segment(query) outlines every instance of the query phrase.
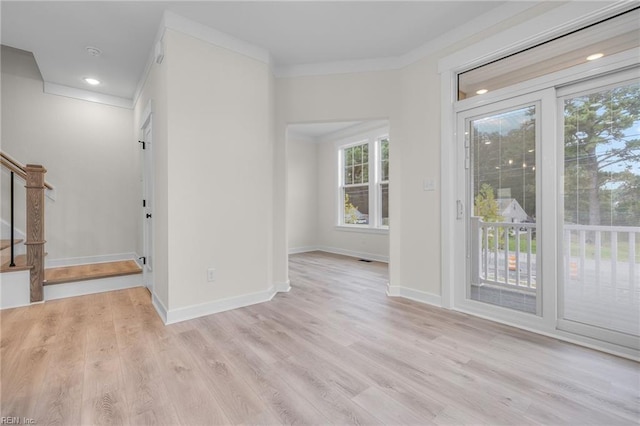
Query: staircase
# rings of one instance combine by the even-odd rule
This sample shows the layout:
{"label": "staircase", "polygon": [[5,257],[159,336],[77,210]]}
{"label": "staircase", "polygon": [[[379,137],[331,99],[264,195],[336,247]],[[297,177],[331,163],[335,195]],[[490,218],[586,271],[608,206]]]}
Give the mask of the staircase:
{"label": "staircase", "polygon": [[[39,165],[23,165],[4,153],[0,153],[1,165],[11,172],[11,221],[10,228],[11,238],[0,240],[0,309],[22,306],[47,300],[69,297],[142,285],[141,279],[133,277],[142,273],[140,266],[132,259],[118,261],[56,267],[45,269],[44,234],[44,190],[54,188],[43,180],[47,169]],[[15,229],[14,222],[14,175],[26,182],[26,228],[25,239],[14,238]]]}
{"label": "staircase", "polygon": [[[142,285],[141,278],[142,270],[135,260],[126,260],[44,268],[43,301],[113,290],[134,287]],[[27,257],[24,253],[16,255],[14,260],[15,266],[10,266],[10,256],[11,240],[4,239],[0,241],[0,271],[2,275],[0,305],[0,309],[29,305],[34,302],[30,299],[30,281],[29,276],[32,266],[27,264]],[[24,250],[20,250],[23,240],[16,239],[13,244],[17,253]]]}

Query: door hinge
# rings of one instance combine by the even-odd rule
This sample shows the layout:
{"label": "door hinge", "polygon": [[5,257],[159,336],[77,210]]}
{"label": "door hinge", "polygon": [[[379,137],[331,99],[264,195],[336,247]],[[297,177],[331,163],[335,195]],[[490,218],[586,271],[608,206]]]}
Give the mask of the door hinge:
{"label": "door hinge", "polygon": [[142,202],[143,207],[146,207],[146,200],[143,199]]}
{"label": "door hinge", "polygon": [[142,144],[142,149],[145,150],[146,148],[146,146],[145,141],[140,141],[139,139],[138,143]]}
{"label": "door hinge", "polygon": [[464,213],[464,208],[463,204],[461,200],[457,200],[456,205],[456,217],[458,220],[463,219]]}
{"label": "door hinge", "polygon": [[140,257],[137,259],[142,260],[142,264],[145,265],[146,265],[146,257],[142,256],[144,257]]}

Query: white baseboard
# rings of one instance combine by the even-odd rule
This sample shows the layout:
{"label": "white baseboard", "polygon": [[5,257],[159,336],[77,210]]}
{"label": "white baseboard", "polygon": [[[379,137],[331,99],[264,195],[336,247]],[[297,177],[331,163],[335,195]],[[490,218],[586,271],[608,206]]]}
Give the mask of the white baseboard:
{"label": "white baseboard", "polygon": [[332,247],[322,246],[318,248],[320,251],[324,251],[330,253],[343,255],[356,258],[369,260],[387,263],[389,263],[389,256],[364,252],[353,251],[351,250]]}
{"label": "white baseboard", "polygon": [[143,286],[142,281],[142,274],[130,275],[89,280],[58,284],[44,286],[44,301],[78,296],[130,288]]}
{"label": "white baseboard", "polygon": [[385,263],[389,263],[389,256],[382,255],[373,253],[361,252],[340,248],[331,247],[325,246],[311,246],[307,247],[294,248],[289,249],[289,254],[296,254],[315,251],[321,251],[329,253],[342,255],[356,258],[369,260],[381,262]]}
{"label": "white baseboard", "polygon": [[70,266],[91,264],[121,261],[126,260],[134,260],[138,264],[138,254],[131,252],[127,253],[120,253],[103,255],[57,259],[45,259],[45,268],[63,267]]}
{"label": "white baseboard", "polygon": [[287,280],[286,282],[281,283],[277,283],[275,286],[276,291],[279,292],[288,292],[291,290],[290,281],[291,280]]}
{"label": "white baseboard", "polygon": [[21,271],[5,272],[0,275],[0,309],[5,309],[31,305],[30,304],[30,270],[25,270]]}
{"label": "white baseboard", "polygon": [[303,246],[305,247],[301,247],[289,248],[288,254],[296,254],[309,252],[321,250],[318,246]]}
{"label": "white baseboard", "polygon": [[159,315],[164,324],[167,324],[167,309],[160,299],[157,297],[155,293],[153,293],[152,296],[152,304]]}
{"label": "white baseboard", "polygon": [[[273,286],[268,289],[263,291],[204,303],[184,307],[175,309],[171,309],[166,312],[166,317],[165,324],[171,324],[213,314],[256,304],[270,301],[279,291]],[[164,316],[160,312],[160,317]]]}
{"label": "white baseboard", "polygon": [[441,296],[431,293],[400,286],[392,286],[388,283],[386,292],[387,296],[394,297],[401,297],[415,301],[439,307],[442,307]]}

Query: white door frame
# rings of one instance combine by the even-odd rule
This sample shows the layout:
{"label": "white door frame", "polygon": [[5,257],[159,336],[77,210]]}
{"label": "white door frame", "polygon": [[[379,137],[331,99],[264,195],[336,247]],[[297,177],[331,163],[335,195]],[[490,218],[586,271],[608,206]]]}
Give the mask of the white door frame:
{"label": "white door frame", "polygon": [[[556,197],[544,196],[545,188],[556,188],[556,129],[556,104],[555,89],[552,88],[490,103],[462,108],[456,114],[457,127],[456,156],[456,203],[461,202],[463,216],[454,222],[455,237],[454,244],[458,249],[458,264],[455,271],[453,287],[453,308],[477,315],[523,326],[544,329],[554,329],[557,317],[555,300],[556,284],[554,280],[542,280],[546,276],[557,276],[556,270],[557,266],[555,225],[557,214]],[[522,107],[529,105],[536,105],[536,166],[539,170],[536,174],[537,233],[538,249],[536,264],[538,280],[537,302],[541,308],[538,315],[522,312],[469,299],[466,292],[469,279],[469,256],[464,255],[464,260],[460,259],[461,248],[467,253],[469,248],[467,218],[472,205],[472,197],[469,193],[468,174],[465,168],[466,155],[465,140],[465,123],[468,119],[481,115]]]}
{"label": "white door frame", "polygon": [[[439,67],[441,86],[441,263],[441,302],[443,307],[463,311],[455,302],[455,282],[460,271],[456,262],[460,252],[465,249],[456,245],[457,155],[456,149],[457,131],[456,115],[461,110],[553,87],[557,87],[633,66],[637,66],[640,55],[640,49],[634,49],[600,59],[597,63],[587,63],[483,95],[457,102],[457,73],[473,67],[518,51],[551,37],[616,14],[626,7],[619,3],[605,7],[579,2],[573,2],[468,47],[440,60]],[[624,347],[557,329],[557,316],[553,318],[545,314],[545,320],[538,324],[499,318],[475,313],[473,314],[553,337],[634,359],[639,359],[637,351]],[[548,257],[556,254],[557,243],[546,238],[546,245],[541,248]],[[555,210],[548,219],[557,220],[557,198],[553,203],[548,200],[541,215],[548,216],[547,208]],[[544,293],[549,294],[550,283],[544,283],[547,292],[543,292],[543,310],[551,308],[557,313],[556,303],[548,301]],[[551,163],[544,157],[541,163],[554,168],[549,176],[556,176],[555,163]],[[509,46],[504,46],[504,40],[521,40]],[[557,231],[554,224],[542,224],[543,227]],[[561,184],[557,178],[554,186],[558,191]],[[545,262],[543,269],[553,266]],[[550,272],[546,269],[542,272],[547,276]],[[556,121],[557,117],[546,119]],[[568,15],[573,18],[567,21]]]}
{"label": "white door frame", "polygon": [[142,266],[143,272],[143,285],[154,295],[153,250],[154,235],[152,217],[153,207],[153,188],[154,178],[152,146],[153,138],[152,102],[150,101],[142,116],[142,122],[140,130],[143,150],[141,155],[142,179],[142,209],[141,213],[142,221],[142,239],[143,255],[144,261]]}

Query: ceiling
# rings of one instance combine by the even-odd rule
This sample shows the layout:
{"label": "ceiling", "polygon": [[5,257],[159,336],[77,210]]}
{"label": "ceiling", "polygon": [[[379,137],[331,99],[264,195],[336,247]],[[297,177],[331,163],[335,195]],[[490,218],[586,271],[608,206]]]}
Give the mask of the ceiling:
{"label": "ceiling", "polygon": [[362,124],[362,122],[356,121],[345,121],[343,122],[327,122],[319,123],[297,124],[288,126],[288,132],[296,136],[300,136],[309,139],[309,141],[314,141],[328,135]]}
{"label": "ceiling", "polygon": [[[179,15],[268,50],[276,67],[283,69],[297,65],[394,57],[400,56],[505,3],[501,1],[348,1],[336,2],[314,1],[258,2],[229,1],[225,2],[149,1],[104,2],[82,1],[60,2],[4,1],[0,2],[2,44],[34,53],[44,81],[131,99],[141,78],[164,11],[169,10]],[[83,77],[96,77],[102,82],[99,86],[90,87],[83,81]],[[86,46],[95,46],[103,52],[99,57],[88,55]]]}

